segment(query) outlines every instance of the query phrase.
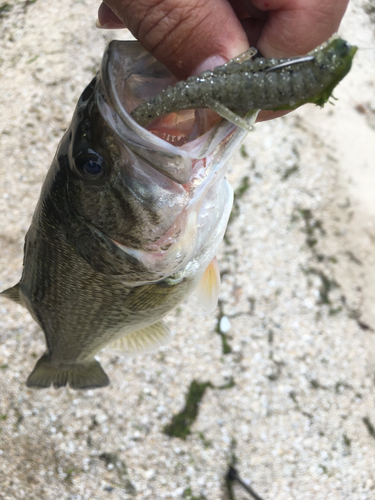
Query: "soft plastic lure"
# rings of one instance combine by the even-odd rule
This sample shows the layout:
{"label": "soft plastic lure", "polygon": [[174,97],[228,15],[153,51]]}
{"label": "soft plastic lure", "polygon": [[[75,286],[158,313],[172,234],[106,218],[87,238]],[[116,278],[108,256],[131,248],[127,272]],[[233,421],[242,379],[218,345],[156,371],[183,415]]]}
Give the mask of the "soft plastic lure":
{"label": "soft plastic lure", "polygon": [[[150,100],[139,105],[130,115],[141,125],[145,126],[156,118],[172,112],[189,109],[210,108],[229,121],[243,128],[251,128],[257,110],[292,110],[308,102],[323,106],[330,96],[334,88],[349,71],[357,48],[338,37],[334,37],[305,56],[280,59],[271,58],[267,59],[263,58],[251,59],[253,52],[248,56],[236,58],[224,65],[196,76],[191,76],[185,81],[178,82],[175,86],[170,86]],[[245,118],[251,116],[251,120]]]}

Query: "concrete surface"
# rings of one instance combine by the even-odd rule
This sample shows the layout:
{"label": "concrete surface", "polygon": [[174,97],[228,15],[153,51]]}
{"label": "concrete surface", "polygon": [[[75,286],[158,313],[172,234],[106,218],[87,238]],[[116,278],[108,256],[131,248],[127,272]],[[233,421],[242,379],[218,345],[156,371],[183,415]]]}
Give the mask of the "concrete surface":
{"label": "concrete surface", "polygon": [[[363,1],[352,1],[340,33],[359,48],[353,70],[334,93],[338,100],[321,110],[310,105],[279,120],[258,125],[228,166],[228,177],[237,191],[235,213],[218,257],[223,279],[220,306],[212,315],[200,310],[194,297],[166,318],[175,335],[173,341],[154,354],[126,360],[103,352],[99,357],[112,382],[106,389],[81,393],[69,389],[36,391],[27,389],[24,382],[44,349],[44,335],[25,309],[0,298],[0,500],[163,499],[214,500],[231,498],[225,478],[229,466],[234,464],[241,477],[263,500],[375,500],[375,491],[375,119],[375,18],[365,11]],[[23,242],[44,178],[64,129],[68,126],[77,99],[97,69],[107,40],[128,34],[94,30],[97,5],[81,0],[22,2],[13,0],[0,13],[0,290],[15,284],[21,275]],[[237,483],[233,483],[232,499],[245,500],[252,497]]]}

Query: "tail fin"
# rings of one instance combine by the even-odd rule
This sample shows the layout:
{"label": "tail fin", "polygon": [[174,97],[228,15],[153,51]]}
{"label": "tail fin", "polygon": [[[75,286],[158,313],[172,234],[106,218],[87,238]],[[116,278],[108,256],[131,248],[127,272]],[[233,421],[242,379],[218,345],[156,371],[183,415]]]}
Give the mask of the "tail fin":
{"label": "tail fin", "polygon": [[106,374],[102,368],[99,362],[94,359],[86,363],[67,365],[63,367],[54,367],[50,361],[48,354],[44,354],[38,361],[28,378],[26,383],[27,387],[48,388],[52,383],[55,388],[63,387],[69,383],[70,387],[74,389],[93,389],[108,386],[109,380]]}
{"label": "tail fin", "polygon": [[7,298],[21,305],[23,305],[23,303],[21,301],[19,293],[19,284],[16,284],[16,285],[12,287],[1,292],[0,295],[2,295]]}

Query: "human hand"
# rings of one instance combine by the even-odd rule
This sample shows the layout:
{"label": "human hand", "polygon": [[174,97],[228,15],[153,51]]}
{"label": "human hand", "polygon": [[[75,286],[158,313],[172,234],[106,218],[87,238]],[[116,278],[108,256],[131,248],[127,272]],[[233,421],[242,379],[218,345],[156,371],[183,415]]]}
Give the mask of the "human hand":
{"label": "human hand", "polygon": [[[264,57],[284,57],[305,54],[329,38],[338,28],[347,6],[349,0],[165,0],[107,0],[99,6],[98,17],[99,24],[104,28],[113,29],[127,27],[143,46],[168,68],[178,79],[185,79],[191,75],[224,63],[253,46],[257,48]],[[271,118],[281,115],[271,112],[263,112],[263,118]]]}

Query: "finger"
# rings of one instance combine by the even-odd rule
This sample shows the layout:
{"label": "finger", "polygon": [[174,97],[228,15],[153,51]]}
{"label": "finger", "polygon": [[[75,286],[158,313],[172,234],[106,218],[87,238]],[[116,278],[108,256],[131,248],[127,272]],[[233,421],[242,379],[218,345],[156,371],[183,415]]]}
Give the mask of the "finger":
{"label": "finger", "polygon": [[256,7],[252,1],[248,0],[243,0],[243,7],[246,11],[247,15],[253,18],[265,20],[267,19],[267,11],[263,9],[262,10]]}
{"label": "finger", "polygon": [[286,115],[287,114],[291,113],[293,111],[274,111],[262,110],[257,117],[256,122],[261,122],[275,119]]}
{"label": "finger", "polygon": [[149,52],[168,67],[178,78],[185,78],[191,74],[207,60],[209,65],[226,61],[245,51],[249,47],[246,35],[228,0],[106,0],[107,4]]}
{"label": "finger", "polygon": [[249,18],[242,19],[241,22],[243,28],[249,41],[249,45],[252,47],[258,48],[258,41],[262,33],[264,27],[265,21],[259,18],[247,17]]}
{"label": "finger", "polygon": [[268,18],[260,36],[257,47],[267,57],[281,57],[305,54],[329,38],[338,28],[347,6],[349,0],[267,0],[254,0],[250,2],[257,8],[268,13]]}
{"label": "finger", "polygon": [[96,23],[96,27],[103,29],[122,29],[126,27],[122,21],[117,16],[105,3],[101,3],[98,10],[98,19]]}
{"label": "finger", "polygon": [[[348,0],[269,0],[265,2],[261,0],[244,0],[247,11],[252,18],[242,23],[252,45],[256,46],[265,57],[281,57],[306,54],[330,37],[338,28],[347,6]],[[283,116],[289,112],[283,111],[274,112],[270,111],[262,111],[258,116],[257,121],[263,121]],[[267,14],[266,19],[258,14],[262,11]],[[258,12],[251,9],[256,8]]]}

